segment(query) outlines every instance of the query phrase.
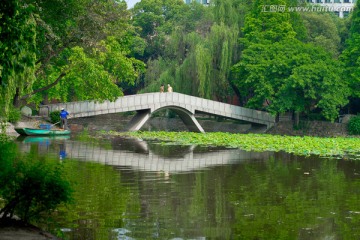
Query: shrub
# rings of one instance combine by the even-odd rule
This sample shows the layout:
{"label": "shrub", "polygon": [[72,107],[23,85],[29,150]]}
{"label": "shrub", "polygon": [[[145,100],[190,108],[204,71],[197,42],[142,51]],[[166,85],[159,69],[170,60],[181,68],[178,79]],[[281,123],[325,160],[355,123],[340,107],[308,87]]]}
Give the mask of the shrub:
{"label": "shrub", "polygon": [[326,120],[323,115],[322,115],[319,113],[310,113],[307,115],[307,119],[310,121],[324,121]]}
{"label": "shrub", "polygon": [[14,149],[14,144],[5,141],[0,143],[1,154],[1,166],[2,170],[0,173],[0,195],[3,200],[2,208],[0,210],[0,216],[2,213],[2,219],[10,218],[15,215],[19,216],[23,221],[28,222],[39,217],[44,212],[48,213],[55,209],[61,203],[70,202],[72,190],[70,184],[63,176],[62,166],[57,164],[51,164],[40,161],[35,161],[30,157],[26,157],[18,158]]}
{"label": "shrub", "polygon": [[50,119],[51,123],[56,123],[60,121],[60,111],[54,111],[50,113]]}
{"label": "shrub", "polygon": [[168,109],[167,112],[167,117],[170,118],[176,118],[178,116],[177,113],[170,109]]}
{"label": "shrub", "polygon": [[347,126],[349,134],[354,135],[359,135],[360,133],[360,116],[358,115],[359,116],[355,116],[351,117],[349,121]]}
{"label": "shrub", "polygon": [[21,113],[20,109],[14,107],[10,107],[8,115],[8,121],[12,123],[14,123],[18,122],[21,118]]}

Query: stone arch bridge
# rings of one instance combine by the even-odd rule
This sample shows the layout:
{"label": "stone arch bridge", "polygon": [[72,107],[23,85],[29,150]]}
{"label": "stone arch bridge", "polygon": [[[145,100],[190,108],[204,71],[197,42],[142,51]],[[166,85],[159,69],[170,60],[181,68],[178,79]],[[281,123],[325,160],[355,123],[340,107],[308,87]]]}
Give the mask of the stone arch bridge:
{"label": "stone arch bridge", "polygon": [[170,93],[150,93],[131,95],[120,97],[114,102],[108,101],[99,102],[95,101],[89,101],[73,102],[45,105],[40,106],[39,114],[47,118],[52,111],[59,111],[63,107],[70,113],[72,118],[78,118],[106,114],[133,111],[138,113],[132,118],[127,127],[127,131],[137,131],[142,127],[154,112],[164,109],[170,109],[177,113],[189,130],[195,132],[204,132],[202,127],[195,118],[195,113],[202,113],[221,116],[229,119],[241,120],[266,126],[267,129],[275,125],[275,118],[266,112],[251,109],[228,104],[201,98],[174,92]]}

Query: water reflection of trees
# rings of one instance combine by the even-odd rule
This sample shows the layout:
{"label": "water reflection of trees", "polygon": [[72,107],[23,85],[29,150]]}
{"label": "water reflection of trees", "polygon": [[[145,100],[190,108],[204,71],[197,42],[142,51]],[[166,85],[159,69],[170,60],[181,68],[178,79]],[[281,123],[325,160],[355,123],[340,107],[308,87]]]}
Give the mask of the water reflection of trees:
{"label": "water reflection of trees", "polygon": [[[358,204],[359,196],[359,182],[347,181],[344,172],[337,167],[338,163],[336,160],[319,159],[287,156],[293,161],[272,158],[270,161],[235,165],[231,167],[217,166],[212,170],[188,174],[172,175],[170,181],[183,183],[171,187],[171,189],[165,188],[152,182],[141,182],[140,197],[144,196],[142,208],[147,214],[141,216],[155,222],[155,216],[163,224],[170,226],[181,226],[183,231],[181,236],[206,236],[212,238],[237,239],[356,239],[360,233]],[[158,195],[158,200],[154,202],[146,201],[144,197],[154,194]],[[162,232],[165,236],[172,237],[166,233]]]}
{"label": "water reflection of trees", "polygon": [[[360,178],[355,174],[360,172],[360,163],[333,159],[324,159],[317,157],[301,157],[280,152],[240,161],[234,159],[233,163],[208,165],[207,167],[180,172],[174,172],[167,176],[161,172],[144,171],[129,167],[128,168],[103,165],[89,162],[71,161],[63,161],[76,184],[77,206],[69,211],[63,210],[68,222],[72,222],[74,239],[93,234],[97,236],[111,236],[111,228],[125,228],[131,231],[128,235],[137,239],[155,236],[160,239],[170,239],[176,237],[191,238],[203,236],[212,239],[320,239],[324,238],[339,239],[359,239],[360,231],[360,211],[358,207],[360,192]],[[150,154],[166,156],[172,152],[172,146],[164,150],[159,149],[164,145],[143,143],[134,147],[135,142],[127,142],[111,142],[123,151],[130,152],[125,146],[133,146],[132,151],[142,152],[135,156],[146,156]],[[190,150],[188,145],[179,151],[185,153]],[[195,152],[204,152],[204,148],[191,150]],[[244,159],[238,152],[237,158]],[[208,156],[209,152],[201,157]]]}
{"label": "water reflection of trees", "polygon": [[[248,165],[243,169],[238,169],[237,173],[232,175],[230,182],[236,185],[230,188],[239,188],[243,191],[228,194],[230,200],[233,204],[236,220],[233,225],[235,236],[242,239],[343,239],[350,226],[343,221],[347,219],[343,211],[352,209],[356,205],[350,206],[346,204],[349,197],[359,198],[348,188],[353,184],[346,181],[344,172],[338,169],[336,160],[316,159],[303,159],[285,164],[280,161],[272,160],[267,162],[264,168],[254,165]],[[310,172],[308,166],[313,166]]]}

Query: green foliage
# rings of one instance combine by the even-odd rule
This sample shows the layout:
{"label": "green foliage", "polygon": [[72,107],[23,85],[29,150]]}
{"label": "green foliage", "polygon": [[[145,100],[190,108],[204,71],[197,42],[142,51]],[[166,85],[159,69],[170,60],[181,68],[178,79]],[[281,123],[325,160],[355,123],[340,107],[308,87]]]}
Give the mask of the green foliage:
{"label": "green foliage", "polygon": [[[325,13],[321,14],[317,13],[303,13],[301,16],[303,20],[305,26],[307,30],[307,35],[306,42],[311,42],[316,46],[321,47],[329,51],[332,55],[337,57],[340,53],[340,40],[341,42],[339,30],[337,27],[337,21],[342,21],[337,17],[333,16],[333,14]],[[316,24],[313,23],[316,22]]]}
{"label": "green foliage", "polygon": [[[264,5],[267,5],[266,1],[256,1],[253,6],[251,12],[246,16],[244,29],[243,30],[243,34],[244,38],[242,40],[245,46],[252,43],[260,43],[260,42],[269,44],[280,41],[294,39],[296,35],[296,33],[292,27],[290,13],[285,12],[280,14],[271,14],[262,11]],[[275,0],[270,4],[279,5],[285,5],[287,1],[281,0]]]}
{"label": "green foliage", "polygon": [[306,119],[310,121],[322,121],[326,120],[321,114],[317,113],[309,113],[308,115],[307,113]]}
{"label": "green foliage", "polygon": [[355,116],[351,117],[348,123],[347,127],[349,134],[354,135],[360,135],[360,116],[358,115],[359,116]]}
{"label": "green foliage", "polygon": [[122,90],[117,86],[120,84],[134,86],[136,80],[144,69],[144,64],[140,61],[126,56],[127,52],[116,39],[109,37],[106,41],[102,41],[100,47],[95,49],[93,55],[87,55],[83,48],[76,47],[68,51],[68,58],[70,62],[69,66],[69,71],[60,84],[49,91],[49,97],[66,101],[74,97],[78,100],[114,100],[118,97],[123,95]]}
{"label": "green foliage", "polygon": [[[163,45],[167,48],[155,52],[162,55],[148,61],[148,69],[145,75],[145,89],[142,91],[158,91],[159,87],[162,83],[171,83],[174,87],[174,91],[201,97],[226,101],[228,96],[233,94],[229,81],[230,69],[231,65],[238,60],[239,52],[238,42],[239,30],[239,22],[242,22],[243,16],[238,15],[238,11],[243,11],[242,7],[245,3],[241,1],[236,2],[226,1],[216,1],[214,6],[205,7],[199,4],[191,4],[183,7],[183,11],[173,16],[174,18],[165,19],[164,26],[171,23],[173,26],[170,31],[166,31],[166,41]],[[139,12],[137,17],[141,17],[143,13]],[[163,31],[162,27],[158,27],[158,31]],[[230,17],[228,11],[232,13]],[[155,4],[155,0],[151,3]]]}
{"label": "green foliage", "polygon": [[240,27],[244,26],[245,16],[250,10],[255,1],[243,0],[215,0],[211,1],[211,10],[213,13],[215,22],[219,24],[223,23],[224,25],[229,26],[234,26],[236,25]]}
{"label": "green foliage", "polygon": [[[349,90],[347,81],[341,80],[343,68],[339,61],[332,57],[338,55],[340,47],[340,38],[335,20],[328,14],[304,14],[300,16],[296,13],[271,13],[261,11],[264,1],[259,1],[254,4],[251,12],[247,15],[243,32],[244,36],[241,41],[244,46],[240,61],[233,66],[233,85],[239,93],[241,99],[248,107],[267,110],[274,114],[282,113],[288,111],[303,112],[307,113],[316,108],[321,109],[321,114],[328,120],[333,121],[337,118],[339,109],[348,102]],[[280,5],[293,2],[279,0],[271,3]],[[301,41],[306,41],[311,44],[306,44]]]}
{"label": "green foliage", "polygon": [[8,117],[8,121],[12,123],[14,123],[18,122],[21,118],[21,113],[20,109],[16,108],[12,106],[11,106],[9,110]]}
{"label": "green foliage", "polygon": [[[292,39],[273,43],[249,43],[248,47],[244,50],[240,62],[233,66],[234,74],[233,84],[238,88],[242,95],[243,99],[249,107],[259,109],[264,108],[274,114],[288,111],[307,112],[314,108],[320,108],[323,116],[327,119],[333,121],[337,118],[340,107],[345,105],[348,101],[349,91],[348,84],[341,80],[342,68],[340,63],[336,60],[327,52],[321,48]],[[269,104],[264,106],[265,102]]]}
{"label": "green foliage", "polygon": [[212,86],[211,87],[212,83],[210,76],[211,66],[211,54],[208,49],[204,48],[200,43],[196,47],[195,54],[195,58],[197,65],[197,77],[199,82],[198,95],[200,97],[209,99],[211,98]]}
{"label": "green foliage", "polygon": [[16,215],[26,222],[39,218],[41,213],[48,213],[54,210],[61,203],[65,203],[71,201],[71,188],[68,181],[65,180],[61,166],[38,161],[31,158],[31,156],[26,157],[22,156],[20,157],[16,156],[15,144],[7,141],[0,143],[1,152],[0,157],[2,170],[0,174],[0,185],[1,183],[0,195],[3,200],[2,207],[0,211],[3,219]]}
{"label": "green foliage", "polygon": [[35,56],[36,48],[35,38],[36,36],[35,29],[36,23],[33,15],[34,5],[24,3],[23,1],[14,0],[0,1],[0,87],[0,105],[4,105],[4,110],[1,114],[7,115],[10,104],[11,105],[15,95],[20,95],[30,91],[34,78],[36,54]]}
{"label": "green foliage", "polygon": [[178,116],[176,113],[177,112],[175,112],[170,109],[168,109],[166,114],[168,118],[174,118]]}
{"label": "green foliage", "polygon": [[[186,16],[190,14],[189,7],[181,0],[143,0],[136,4],[132,10],[133,15],[132,24],[137,27],[141,37],[145,40],[146,44],[143,59],[146,61],[151,58],[155,58],[165,51],[166,38],[166,34],[169,34],[174,28],[174,24],[177,23],[193,30],[192,24],[195,22],[188,22],[184,21],[184,15]],[[193,12],[194,15],[202,14],[199,12]]]}
{"label": "green foliage", "polygon": [[359,49],[360,43],[360,31],[359,33],[360,25],[360,1],[356,1],[356,6],[351,16],[351,25],[350,30],[349,37],[346,41],[346,46],[344,50],[340,56],[345,65],[345,69],[344,73],[343,80],[349,83],[351,91],[351,95],[355,97],[360,97],[360,47]]}
{"label": "green foliage", "polygon": [[124,94],[121,88],[127,89],[136,85],[137,81],[145,66],[142,62],[132,57],[137,54],[141,54],[143,46],[142,41],[129,23],[130,13],[126,8],[126,3],[122,1],[103,1],[83,0],[77,1],[69,0],[50,0],[45,2],[37,1],[36,13],[38,26],[37,30],[38,54],[38,60],[36,80],[32,87],[33,91],[21,97],[36,104],[41,102],[55,99],[65,102],[73,100],[112,100]]}
{"label": "green foliage", "polygon": [[60,111],[52,111],[54,112],[50,112],[49,118],[50,116],[50,122],[52,123],[56,123],[60,121]]}

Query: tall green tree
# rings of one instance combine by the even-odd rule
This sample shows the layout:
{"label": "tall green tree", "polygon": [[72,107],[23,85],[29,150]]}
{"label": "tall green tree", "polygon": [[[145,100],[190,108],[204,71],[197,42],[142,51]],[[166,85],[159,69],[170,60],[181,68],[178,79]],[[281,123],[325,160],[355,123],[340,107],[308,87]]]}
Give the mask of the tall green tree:
{"label": "tall green tree", "polygon": [[288,111],[301,112],[309,112],[316,108],[320,109],[324,117],[333,121],[338,115],[339,108],[347,103],[347,99],[349,92],[346,82],[341,81],[341,66],[339,62],[331,57],[332,56],[321,48],[313,46],[310,44],[305,44],[295,39],[269,44],[253,44],[243,51],[242,59],[234,67],[237,77],[234,81],[235,84],[246,98],[247,106],[254,108],[267,110],[274,114],[281,113]]}
{"label": "tall green tree", "polygon": [[[144,65],[132,57],[136,52],[141,52],[141,42],[134,31],[130,24],[130,14],[125,3],[112,0],[99,1],[89,0],[74,1],[56,0],[43,1],[33,0],[27,0],[35,6],[34,10],[36,26],[36,52],[37,56],[35,80],[32,84],[28,84],[28,92],[21,92],[17,88],[14,103],[18,105],[22,99],[38,103],[54,99],[62,101],[93,99],[99,100],[108,99],[113,99],[118,96],[122,95],[122,89],[118,87],[122,82],[133,86],[140,72],[144,69]],[[103,91],[98,90],[103,87]]]}
{"label": "tall green tree", "polygon": [[351,90],[351,96],[359,98],[360,96],[360,47],[359,49],[360,43],[360,5],[359,1],[358,1],[353,12],[351,16],[351,25],[349,34],[349,38],[346,41],[346,46],[341,56],[341,60],[344,62],[345,66],[344,81],[349,82]]}
{"label": "tall green tree", "polygon": [[179,16],[187,10],[188,6],[181,0],[142,0],[133,7],[132,12],[132,21],[134,26],[137,27],[141,37],[145,40],[146,44],[144,55],[141,59],[145,61],[151,58],[154,58],[158,56],[163,52],[165,45],[166,40],[165,36],[171,32],[172,27],[171,23],[179,21]]}
{"label": "tall green tree", "polygon": [[[291,23],[290,13],[282,12],[268,12],[264,11],[264,7],[269,6],[266,1],[256,1],[253,6],[251,11],[247,15],[245,19],[245,24],[243,30],[244,39],[242,39],[245,44],[260,43],[258,42],[267,43],[272,43],[295,38],[296,34]],[[275,6],[282,5],[286,5],[286,1],[282,0],[274,0],[270,3]]]}
{"label": "tall green tree", "polygon": [[[161,31],[164,36],[164,50],[157,51],[158,57],[148,60],[148,70],[145,76],[145,91],[157,91],[161,83],[171,83],[176,91],[184,93],[222,101],[226,101],[228,96],[233,94],[229,80],[230,68],[239,59],[239,46],[237,41],[239,36],[239,25],[243,23],[244,15],[239,14],[247,9],[248,3],[241,0],[234,1],[226,0],[219,0],[213,2],[210,6],[206,7],[200,4],[196,3],[185,5],[182,12],[178,12],[170,18],[165,20],[161,27],[157,28],[157,31]],[[169,28],[170,22],[173,27]]]}
{"label": "tall green tree", "polygon": [[[244,103],[249,107],[267,110],[274,114],[293,111],[297,114],[317,108],[321,110],[324,117],[332,121],[337,117],[339,108],[347,103],[348,87],[346,83],[341,80],[341,65],[326,51],[311,44],[304,44],[296,38],[296,33],[292,27],[290,15],[286,13],[272,13],[262,12],[259,5],[255,4],[253,10],[246,19],[242,41],[245,47],[240,60],[233,68],[235,74],[233,81],[234,85],[238,88]],[[278,4],[286,4],[281,1],[274,1]]]}
{"label": "tall green tree", "polygon": [[36,26],[34,14],[33,15],[34,7],[35,6],[27,4],[23,1],[17,0],[0,1],[0,107],[5,108],[1,111],[6,114],[14,96],[27,92],[35,79],[36,43],[35,39],[36,37]]}

